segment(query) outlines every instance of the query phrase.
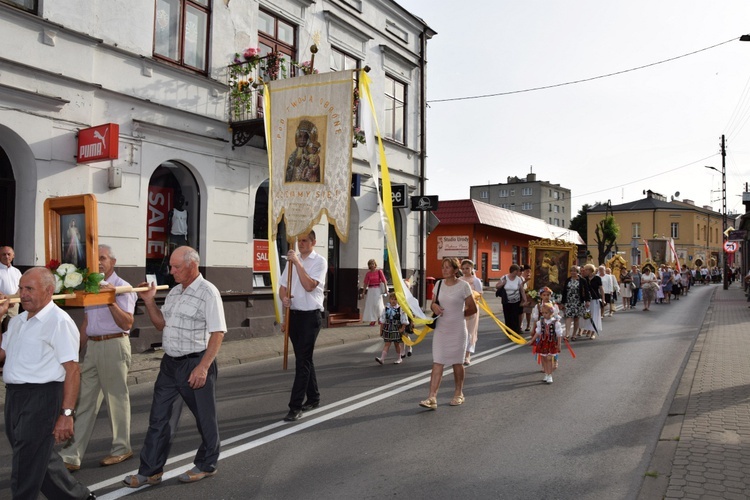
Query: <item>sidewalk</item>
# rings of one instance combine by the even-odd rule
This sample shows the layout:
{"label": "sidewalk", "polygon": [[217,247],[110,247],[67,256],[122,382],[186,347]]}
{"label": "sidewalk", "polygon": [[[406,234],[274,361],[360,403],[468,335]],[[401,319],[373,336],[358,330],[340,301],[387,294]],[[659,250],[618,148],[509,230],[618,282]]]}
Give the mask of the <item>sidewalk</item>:
{"label": "sidewalk", "polygon": [[745,346],[750,338],[748,329],[750,313],[745,295],[737,283],[725,291],[717,285],[704,323],[686,365],[638,498],[643,499],[745,499],[750,498],[750,356]]}

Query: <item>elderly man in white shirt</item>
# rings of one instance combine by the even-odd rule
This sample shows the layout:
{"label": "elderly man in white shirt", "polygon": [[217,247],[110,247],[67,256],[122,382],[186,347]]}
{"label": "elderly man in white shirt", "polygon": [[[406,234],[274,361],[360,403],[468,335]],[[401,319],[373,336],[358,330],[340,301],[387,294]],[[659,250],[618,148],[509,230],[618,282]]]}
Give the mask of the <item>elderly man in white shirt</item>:
{"label": "elderly man in white shirt", "polygon": [[[13,248],[9,246],[2,246],[0,249],[0,294],[9,295],[14,295],[18,292],[21,275],[20,271],[11,265],[15,255]],[[9,320],[18,314],[19,308],[19,304],[13,304],[8,309],[7,313],[2,316],[2,332],[6,331]]]}

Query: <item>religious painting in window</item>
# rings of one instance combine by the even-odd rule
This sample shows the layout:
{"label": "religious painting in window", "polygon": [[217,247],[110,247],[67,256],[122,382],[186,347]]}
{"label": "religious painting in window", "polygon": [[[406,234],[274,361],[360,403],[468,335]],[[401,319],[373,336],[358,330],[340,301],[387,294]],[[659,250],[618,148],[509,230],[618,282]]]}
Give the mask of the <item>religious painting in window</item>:
{"label": "religious painting in window", "polygon": [[95,196],[91,194],[51,198],[46,199],[44,203],[45,223],[45,257],[48,264],[52,259],[62,263],[72,264],[78,268],[86,268],[96,271],[98,267],[98,237],[97,204]]}

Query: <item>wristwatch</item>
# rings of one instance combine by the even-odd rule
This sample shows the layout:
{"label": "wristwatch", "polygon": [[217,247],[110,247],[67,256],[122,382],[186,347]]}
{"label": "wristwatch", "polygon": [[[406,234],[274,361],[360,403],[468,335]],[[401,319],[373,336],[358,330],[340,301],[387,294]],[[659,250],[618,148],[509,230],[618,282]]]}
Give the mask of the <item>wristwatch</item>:
{"label": "wristwatch", "polygon": [[75,411],[74,409],[66,408],[62,408],[60,414],[67,417],[71,417],[75,416]]}

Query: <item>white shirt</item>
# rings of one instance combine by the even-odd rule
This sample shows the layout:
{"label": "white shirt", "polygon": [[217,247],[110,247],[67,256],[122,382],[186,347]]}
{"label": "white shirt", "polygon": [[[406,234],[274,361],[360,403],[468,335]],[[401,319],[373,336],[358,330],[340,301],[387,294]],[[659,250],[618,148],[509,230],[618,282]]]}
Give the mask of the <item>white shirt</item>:
{"label": "white shirt", "polygon": [[[290,310],[309,311],[318,310],[323,311],[324,293],[324,285],[327,273],[327,261],[313,250],[307,257],[300,259],[303,267],[307,273],[312,279],[317,281],[318,285],[311,292],[307,292],[302,285],[299,279],[299,273],[293,272],[292,276],[291,303]],[[288,272],[290,265],[287,261],[287,265],[281,275],[280,282],[282,286],[287,286],[288,282]]]}
{"label": "white shirt", "polygon": [[602,288],[605,294],[611,294],[614,292],[619,290],[619,286],[616,279],[614,275],[605,273],[604,275],[598,275],[602,282]]}
{"label": "white shirt", "polygon": [[19,285],[21,274],[19,270],[11,265],[10,267],[3,265],[5,264],[0,263],[0,293],[8,295],[12,295],[17,293],[19,289]]}
{"label": "white shirt", "polygon": [[513,303],[521,301],[521,289],[523,286],[523,279],[519,276],[517,276],[513,279],[510,278],[510,274],[505,276],[506,280],[505,288],[508,299],[508,301]]}
{"label": "white shirt", "polygon": [[172,213],[171,226],[171,234],[179,236],[187,236],[188,229],[187,220],[187,211],[183,210],[173,209]]}
{"label": "white shirt", "polygon": [[173,357],[178,357],[206,350],[212,332],[227,332],[222,299],[218,289],[200,275],[186,289],[180,284],[173,288],[166,298],[161,310],[165,321],[162,343],[165,353]]}
{"label": "white shirt", "polygon": [[2,336],[2,347],[6,352],[6,360],[3,372],[3,381],[8,384],[64,382],[66,373],[62,363],[78,360],[80,341],[78,329],[69,315],[51,301],[29,320],[27,310],[10,320],[8,331]]}

